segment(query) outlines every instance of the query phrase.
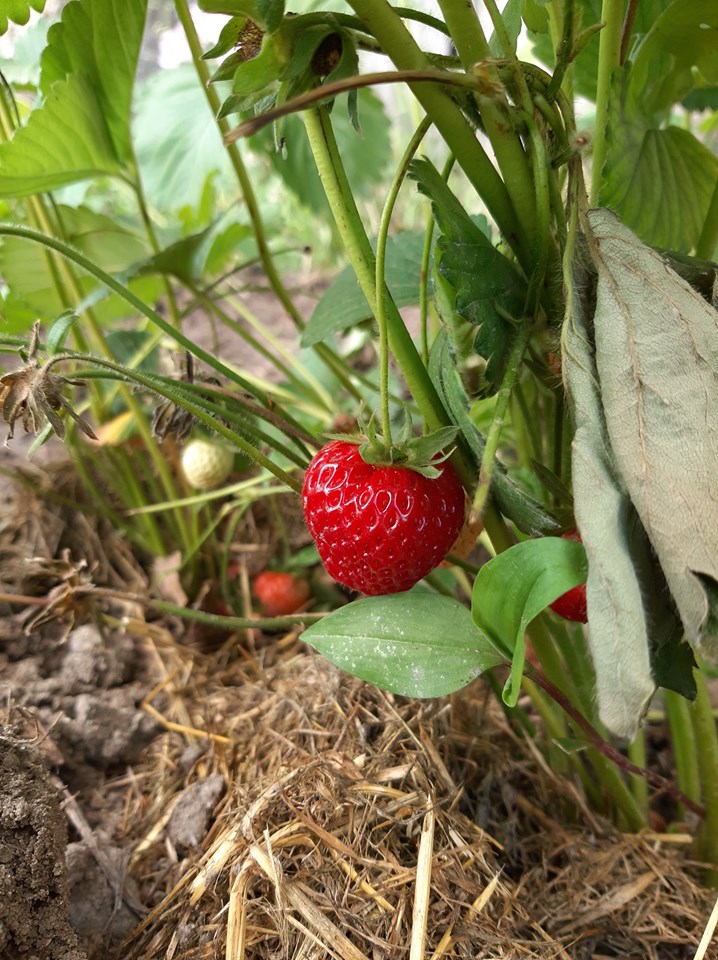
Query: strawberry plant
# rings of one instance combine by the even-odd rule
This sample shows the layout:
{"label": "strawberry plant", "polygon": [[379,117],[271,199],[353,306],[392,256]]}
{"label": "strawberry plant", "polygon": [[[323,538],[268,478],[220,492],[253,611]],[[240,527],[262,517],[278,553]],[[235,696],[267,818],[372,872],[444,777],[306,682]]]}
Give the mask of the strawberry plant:
{"label": "strawberry plant", "polygon": [[[696,852],[718,872],[718,743],[706,676],[718,657],[718,443],[716,260],[718,248],[718,14],[714,0],[508,0],[483,0],[479,13],[461,0],[440,0],[430,15],[378,0],[349,0],[344,10],[286,10],[283,0],[202,0],[201,9],[218,15],[217,42],[204,52],[186,0],[174,0],[198,82],[191,95],[226,146],[225,167],[243,204],[241,223],[220,209],[168,239],[147,202],[130,119],[145,0],[70,0],[48,37],[30,107],[6,84],[0,95],[0,192],[10,215],[0,229],[7,350],[22,352],[36,313],[43,318],[44,336],[32,346],[34,385],[24,397],[4,379],[3,417],[40,427],[38,384],[89,385],[69,420],[103,425],[126,413],[146,458],[149,495],[138,485],[126,448],[108,449],[105,473],[122,477],[120,521],[158,555],[178,546],[185,557],[213,559],[233,539],[234,500],[207,525],[208,496],[181,497],[166,442],[197,424],[255,462],[260,492],[272,497],[278,483],[303,496],[307,522],[328,571],[339,583],[367,594],[312,622],[304,639],[340,666],[397,693],[426,698],[455,692],[486,670],[520,730],[531,728],[518,699],[526,691],[546,733],[546,749],[555,766],[580,779],[593,803],[633,830],[649,823],[644,722],[649,707],[667,721],[675,748],[677,785],[659,783],[676,801],[676,817],[690,810],[701,817]],[[270,164],[343,252],[344,268],[306,319],[282,276],[254,184],[269,149]],[[282,352],[258,318],[246,317],[223,271],[255,261],[308,353]],[[265,383],[194,341],[187,319],[198,306],[247,341],[274,369],[280,382]],[[370,89],[389,86],[411,101],[412,131],[395,124],[402,152],[387,183],[379,166],[369,190],[361,174],[389,137],[364,135],[382,108]],[[49,193],[90,178],[114,178],[133,214],[124,220],[59,202]],[[204,379],[162,371],[154,351],[163,337],[203,366]],[[437,572],[463,526],[469,505],[483,550]],[[361,419],[366,405],[376,411],[364,436],[336,439],[336,422]],[[350,356],[352,339],[377,348],[372,375]],[[71,401],[57,387],[44,414],[54,428]],[[129,348],[109,335],[129,316],[141,338]],[[67,436],[79,468],[87,464],[87,447],[70,422]],[[424,218],[422,231],[395,228],[408,209]],[[150,408],[174,428],[153,436]],[[418,327],[410,330],[399,308],[418,306]],[[116,58],[112,27],[121,13],[124,40]],[[366,52],[385,58],[377,72],[364,70]]]}

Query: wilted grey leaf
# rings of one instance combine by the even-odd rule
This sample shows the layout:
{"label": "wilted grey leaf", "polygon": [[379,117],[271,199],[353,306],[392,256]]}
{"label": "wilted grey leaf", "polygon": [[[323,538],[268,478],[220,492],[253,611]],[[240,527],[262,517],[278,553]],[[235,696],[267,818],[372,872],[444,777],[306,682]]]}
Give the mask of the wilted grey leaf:
{"label": "wilted grey leaf", "polygon": [[705,656],[718,657],[718,618],[714,609],[716,592],[706,586],[718,586],[718,312],[607,210],[589,212],[589,245],[598,276],[596,309],[594,318],[596,358],[603,407],[616,467],[652,544],[681,617],[687,639]]}
{"label": "wilted grey leaf", "polygon": [[621,736],[632,737],[654,689],[650,666],[648,629],[629,541],[629,519],[633,510],[630,499],[615,471],[605,423],[592,345],[583,302],[574,290],[564,334],[564,371],[572,404],[576,429],[572,447],[573,485],[576,518],[588,559],[587,600],[589,624],[588,641],[595,668],[599,717],[610,731]]}

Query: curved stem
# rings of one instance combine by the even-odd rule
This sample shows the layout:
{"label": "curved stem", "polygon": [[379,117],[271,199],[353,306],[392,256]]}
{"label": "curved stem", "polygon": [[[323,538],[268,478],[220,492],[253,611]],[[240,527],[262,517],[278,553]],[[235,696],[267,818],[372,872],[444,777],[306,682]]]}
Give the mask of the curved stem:
{"label": "curved stem", "polygon": [[[377,300],[375,258],[361,220],[341,161],[328,114],[324,108],[307,111],[303,116],[308,137],[320,178],[347,254],[372,313],[376,316]],[[421,359],[389,292],[385,291],[387,311],[387,323],[390,346],[413,396],[430,430],[452,424]],[[473,481],[470,457],[459,452],[459,457],[453,461],[465,487],[470,488]]]}
{"label": "curved stem", "polygon": [[[504,237],[514,250],[521,264],[527,269],[530,265],[530,255],[526,245],[527,232],[518,216],[507,189],[459,107],[447,91],[434,84],[408,84],[463,169],[467,177],[486,204]],[[350,0],[351,6],[378,40],[399,70],[426,70],[430,63],[387,0]]]}
{"label": "curved stem", "polygon": [[389,397],[389,356],[388,327],[386,313],[386,303],[385,258],[389,227],[398,194],[406,176],[410,164],[424,137],[431,126],[431,120],[426,116],[420,123],[407,146],[391,184],[382,214],[377,239],[375,273],[375,287],[377,294],[376,318],[379,335],[380,383],[380,398],[383,441],[388,452],[392,445]]}
{"label": "curved stem", "polygon": [[[701,794],[695,733],[691,720],[691,709],[687,700],[679,694],[666,689],[663,694],[669,725],[674,760],[678,783],[681,789],[692,799],[699,803]],[[685,816],[685,809],[681,809],[681,815]]]}
{"label": "curved stem", "polygon": [[148,390],[176,404],[212,430],[220,435],[279,479],[297,493],[301,493],[301,485],[296,479],[281,469],[235,431],[230,429],[220,420],[208,414],[204,408],[188,400],[182,393],[169,387],[158,377],[151,376],[135,370],[130,370],[115,362],[87,355],[77,354],[59,354],[52,357],[45,365],[46,370],[58,363],[69,360],[80,361],[112,371],[129,381],[139,384]]}

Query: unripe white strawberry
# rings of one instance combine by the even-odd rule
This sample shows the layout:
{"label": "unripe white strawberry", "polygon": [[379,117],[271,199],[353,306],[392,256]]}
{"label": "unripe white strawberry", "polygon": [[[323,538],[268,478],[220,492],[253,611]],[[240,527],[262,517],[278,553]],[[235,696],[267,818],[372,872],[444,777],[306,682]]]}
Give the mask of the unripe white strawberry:
{"label": "unripe white strawberry", "polygon": [[194,439],[183,450],[181,458],[181,466],[188,483],[193,487],[200,490],[211,490],[221,485],[229,476],[233,468],[234,456],[233,452],[223,444],[210,440]]}

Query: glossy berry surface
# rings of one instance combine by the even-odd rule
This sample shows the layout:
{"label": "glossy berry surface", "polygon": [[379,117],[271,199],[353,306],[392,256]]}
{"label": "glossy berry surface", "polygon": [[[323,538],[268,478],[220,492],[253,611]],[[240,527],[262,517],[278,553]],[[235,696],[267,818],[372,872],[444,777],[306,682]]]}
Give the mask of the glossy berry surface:
{"label": "glossy berry surface", "polygon": [[[580,584],[560,596],[550,607],[557,614],[567,620],[583,623],[587,622],[586,584]],[[564,538],[577,542],[581,542],[581,537],[576,529],[563,534]]]}
{"label": "glossy berry surface", "polygon": [[376,466],[365,463],[356,444],[335,440],[320,450],[306,470],[302,495],[306,521],[327,571],[339,583],[368,595],[388,594],[407,590],[437,566],[451,548],[464,524],[464,491],[454,469],[447,463],[440,465],[441,475],[433,480],[402,466]]}
{"label": "glossy berry surface", "polygon": [[254,592],[262,605],[264,614],[269,617],[289,615],[297,611],[309,598],[311,594],[309,583],[303,578],[296,577],[290,573],[266,570],[255,577],[252,584]]}

